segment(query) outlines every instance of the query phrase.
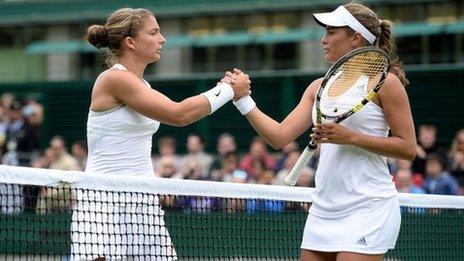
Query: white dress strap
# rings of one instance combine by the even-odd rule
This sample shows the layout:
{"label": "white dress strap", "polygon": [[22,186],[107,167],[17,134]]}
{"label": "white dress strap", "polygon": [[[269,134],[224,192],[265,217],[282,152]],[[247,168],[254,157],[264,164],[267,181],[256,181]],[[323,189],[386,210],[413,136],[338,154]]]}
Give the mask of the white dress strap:
{"label": "white dress strap", "polygon": [[126,69],[122,64],[117,63],[115,64],[110,68],[115,69],[127,71],[127,67]]}

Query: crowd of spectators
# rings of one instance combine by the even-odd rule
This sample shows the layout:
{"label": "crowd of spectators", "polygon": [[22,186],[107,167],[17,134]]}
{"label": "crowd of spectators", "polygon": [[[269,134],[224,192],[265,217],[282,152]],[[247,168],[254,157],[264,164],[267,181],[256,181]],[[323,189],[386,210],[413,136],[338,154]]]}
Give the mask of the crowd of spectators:
{"label": "crowd of spectators", "polygon": [[[156,154],[152,157],[156,176],[167,178],[221,181],[228,182],[283,185],[285,177],[295,164],[300,155],[301,149],[295,141],[278,151],[269,151],[267,144],[258,136],[252,139],[246,152],[239,154],[235,138],[231,133],[223,133],[217,138],[216,149],[213,153],[205,152],[205,144],[202,136],[197,133],[190,133],[183,145],[178,145],[174,136],[154,137]],[[31,166],[31,167],[81,171],[85,168],[87,149],[85,140],[78,140],[69,145],[61,135],[52,137],[47,148],[40,150],[40,128],[44,116],[42,105],[35,99],[18,100],[10,93],[3,93],[0,102],[0,142],[1,164],[6,165]],[[394,159],[387,159],[393,179],[400,192],[457,195],[464,195],[464,129],[457,132],[449,149],[437,146],[437,128],[432,125],[420,125],[418,129],[417,157],[412,162]],[[317,164],[317,155],[304,170],[296,186],[314,187],[314,175]],[[181,155],[177,153],[178,146],[184,146],[187,152]]]}

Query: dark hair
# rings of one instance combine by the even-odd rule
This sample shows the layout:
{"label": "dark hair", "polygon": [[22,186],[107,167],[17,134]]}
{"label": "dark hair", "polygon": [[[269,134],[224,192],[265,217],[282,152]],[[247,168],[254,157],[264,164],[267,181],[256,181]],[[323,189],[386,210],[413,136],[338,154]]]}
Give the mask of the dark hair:
{"label": "dark hair", "polygon": [[397,56],[396,51],[396,44],[393,36],[392,35],[392,27],[393,23],[391,21],[379,19],[377,15],[370,8],[358,3],[352,2],[345,5],[344,6],[360,23],[376,37],[376,45],[386,52],[392,59],[390,66],[390,72],[396,75],[404,86],[408,85],[409,81],[407,79],[404,71],[402,67],[402,63]]}
{"label": "dark hair", "polygon": [[104,25],[92,25],[87,28],[86,38],[88,42],[98,48],[108,47],[109,52],[107,53],[106,62],[110,67],[115,63],[122,53],[122,48],[121,43],[126,37],[135,36],[140,29],[145,18],[153,15],[153,13],[146,9],[140,8],[136,9],[130,8],[122,8],[111,14]]}
{"label": "dark hair", "polygon": [[430,153],[426,158],[426,163],[435,162],[439,164],[442,168],[442,169],[446,169],[446,159],[442,156],[436,153]]}
{"label": "dark hair", "polygon": [[200,142],[200,143],[204,145],[205,144],[205,140],[203,136],[200,133],[196,132],[192,132],[188,134],[187,139],[191,137],[198,137],[198,138]]}

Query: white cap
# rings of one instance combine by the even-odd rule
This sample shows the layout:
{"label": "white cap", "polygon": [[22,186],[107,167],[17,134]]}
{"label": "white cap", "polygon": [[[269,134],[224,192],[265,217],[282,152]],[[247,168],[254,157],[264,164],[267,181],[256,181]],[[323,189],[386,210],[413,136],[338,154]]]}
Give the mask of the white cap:
{"label": "white cap", "polygon": [[320,13],[312,14],[317,23],[323,26],[329,26],[338,27],[347,26],[351,28],[362,35],[369,43],[373,44],[377,38],[359,22],[344,6],[340,6],[335,10],[328,13]]}

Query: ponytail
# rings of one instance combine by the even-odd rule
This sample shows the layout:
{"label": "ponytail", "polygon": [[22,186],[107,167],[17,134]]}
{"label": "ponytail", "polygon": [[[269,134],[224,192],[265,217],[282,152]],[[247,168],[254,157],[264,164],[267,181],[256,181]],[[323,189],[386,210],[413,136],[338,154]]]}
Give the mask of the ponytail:
{"label": "ponytail", "polygon": [[380,20],[380,35],[378,38],[377,43],[378,47],[385,51],[392,58],[390,66],[390,72],[396,75],[404,86],[407,86],[409,83],[408,79],[407,79],[403,68],[403,64],[397,56],[396,51],[396,46],[394,38],[391,35],[392,22],[388,20]]}

